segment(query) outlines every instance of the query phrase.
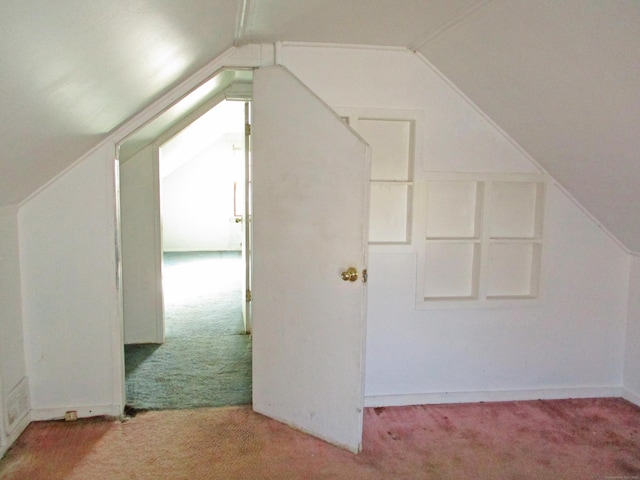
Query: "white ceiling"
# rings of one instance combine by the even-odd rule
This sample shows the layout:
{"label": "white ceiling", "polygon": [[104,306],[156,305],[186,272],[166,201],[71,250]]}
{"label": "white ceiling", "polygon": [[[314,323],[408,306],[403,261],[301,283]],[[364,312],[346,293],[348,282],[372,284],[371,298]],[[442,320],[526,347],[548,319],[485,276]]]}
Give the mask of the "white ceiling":
{"label": "white ceiling", "polygon": [[70,164],[126,120],[234,44],[280,40],[400,46],[415,49],[426,57],[557,179],[630,250],[640,252],[640,127],[640,1],[632,0],[184,0],[2,0],[0,10],[0,205],[17,203]]}

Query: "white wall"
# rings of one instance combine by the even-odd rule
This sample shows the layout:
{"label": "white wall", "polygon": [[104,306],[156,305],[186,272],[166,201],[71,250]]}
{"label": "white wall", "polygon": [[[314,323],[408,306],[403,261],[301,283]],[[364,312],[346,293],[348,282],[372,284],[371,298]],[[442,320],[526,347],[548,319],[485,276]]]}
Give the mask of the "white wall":
{"label": "white wall", "polygon": [[137,343],[162,343],[164,338],[162,319],[163,314],[161,276],[161,233],[159,207],[159,182],[154,145],[149,145],[120,165],[120,193],[123,303],[124,315],[124,339],[126,344]]}
{"label": "white wall", "polygon": [[[231,143],[223,139],[200,153],[164,178],[162,182],[162,205],[163,247],[164,251],[237,251],[241,249],[242,235],[242,225],[234,221],[233,189],[234,169],[227,168],[230,164],[239,167],[244,165],[244,151],[233,152]],[[242,187],[241,180],[238,187]]]}
{"label": "white wall", "polygon": [[630,270],[629,293],[628,312],[625,355],[624,382],[625,389],[624,396],[631,401],[640,405],[640,257],[635,256],[630,259],[631,266]]}
{"label": "white wall", "polygon": [[80,416],[105,414],[116,415],[121,412],[123,397],[119,372],[123,369],[119,302],[117,297],[114,177],[114,146],[107,144],[92,152],[30,199],[21,207],[18,213],[26,359],[31,395],[32,417],[36,419],[61,417],[68,410],[77,410]]}
{"label": "white wall", "polygon": [[[26,378],[26,368],[24,352],[24,340],[22,322],[21,287],[18,239],[17,208],[13,207],[0,208],[0,365],[0,457],[8,446],[22,430],[25,425],[21,425],[20,418],[15,417],[15,411],[9,412],[9,394]],[[27,410],[19,413],[21,417],[28,414],[28,403]]]}
{"label": "white wall", "polygon": [[[368,405],[577,396],[620,395],[622,382],[629,256],[554,185],[546,193],[546,297],[539,306],[506,308],[415,310],[416,253],[378,247],[370,249],[366,391]],[[536,172],[536,165],[440,77],[410,52],[283,45],[279,60],[331,106],[372,109],[410,109],[424,112],[422,157],[416,159],[416,182],[427,172]]]}
{"label": "white wall", "polygon": [[[407,403],[414,401],[551,397],[590,394],[616,394],[622,386],[629,264],[628,256],[554,186],[547,197],[547,296],[540,307],[506,309],[414,311],[415,254],[371,252],[366,387],[368,402]],[[118,414],[123,404],[121,324],[116,287],[113,145],[104,144],[23,204],[18,213],[19,240],[26,362],[34,419],[53,418],[72,408],[82,414]],[[438,77],[409,53],[390,51],[284,47],[282,62],[333,107],[422,109],[425,113],[424,148],[419,170],[534,171],[526,158]],[[183,93],[220,66],[220,61],[181,87]],[[632,358],[627,356],[626,382],[633,390]],[[249,65],[260,61],[253,48],[239,64]],[[161,109],[161,101],[135,121],[150,118]],[[20,359],[11,358],[12,375],[20,376]],[[9,302],[15,315],[20,315],[14,299]],[[164,99],[164,107],[174,100],[176,92]],[[636,261],[632,277],[640,277]],[[10,233],[9,249],[16,249]],[[137,126],[132,123],[120,138]],[[451,396],[445,392],[470,392]],[[10,283],[18,278],[14,270]],[[15,254],[10,262],[15,270]]]}
{"label": "white wall", "polygon": [[[248,46],[226,52],[133,119],[68,169],[24,201],[18,212],[18,229],[25,357],[31,395],[31,418],[36,420],[62,417],[67,410],[77,410],[79,416],[105,415],[120,415],[124,406],[124,380],[122,315],[117,286],[116,225],[116,197],[114,172],[115,142],[121,140],[203,82],[223,66],[251,67],[259,64],[261,46]],[[17,368],[21,368],[19,359],[12,359]]]}

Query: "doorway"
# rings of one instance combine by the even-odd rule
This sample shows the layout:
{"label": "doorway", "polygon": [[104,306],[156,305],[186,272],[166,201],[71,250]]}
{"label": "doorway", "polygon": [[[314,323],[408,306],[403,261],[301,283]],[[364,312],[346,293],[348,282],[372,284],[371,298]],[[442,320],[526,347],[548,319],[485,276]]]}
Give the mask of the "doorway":
{"label": "doorway", "polygon": [[[125,305],[125,342],[130,332],[125,351],[126,404],[134,409],[172,409],[251,404],[251,338],[247,330],[245,302],[248,236],[246,231],[245,206],[248,196],[245,191],[247,165],[245,119],[249,109],[244,102],[223,100],[188,124],[170,130],[151,143],[138,159],[135,155],[121,167],[124,301]],[[136,189],[134,178],[140,176],[139,163],[151,160],[159,228],[156,228],[156,262],[160,254],[159,278],[161,282],[159,311],[145,320],[134,305],[137,288],[146,288],[135,284],[135,259],[131,258],[134,251],[131,231],[140,228],[140,219],[127,218],[132,202],[124,187]],[[127,292],[131,292],[130,300],[127,304]],[[148,325],[132,325],[139,322]]]}

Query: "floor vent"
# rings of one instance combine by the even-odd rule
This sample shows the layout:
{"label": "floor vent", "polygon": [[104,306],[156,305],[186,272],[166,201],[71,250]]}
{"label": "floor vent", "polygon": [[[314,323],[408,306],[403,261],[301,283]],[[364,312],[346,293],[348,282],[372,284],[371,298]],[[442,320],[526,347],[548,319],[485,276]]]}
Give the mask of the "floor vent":
{"label": "floor vent", "polygon": [[29,412],[29,406],[28,383],[25,376],[20,382],[9,394],[7,398],[6,409],[7,407],[7,432],[10,433],[24,417]]}

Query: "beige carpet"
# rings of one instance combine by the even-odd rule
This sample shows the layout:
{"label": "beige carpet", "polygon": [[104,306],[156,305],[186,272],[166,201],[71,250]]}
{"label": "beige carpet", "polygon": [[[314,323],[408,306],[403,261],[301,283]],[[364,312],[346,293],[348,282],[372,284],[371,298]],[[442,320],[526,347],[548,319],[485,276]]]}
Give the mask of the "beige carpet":
{"label": "beige carpet", "polygon": [[144,413],[126,421],[98,420],[71,422],[44,422],[32,424],[0,463],[0,478],[4,480],[109,479],[450,479],[640,479],[640,409],[620,399],[590,400],[542,401],[366,409],[365,415],[364,451],[358,455],[348,453],[254,413],[247,407],[153,412]]}

